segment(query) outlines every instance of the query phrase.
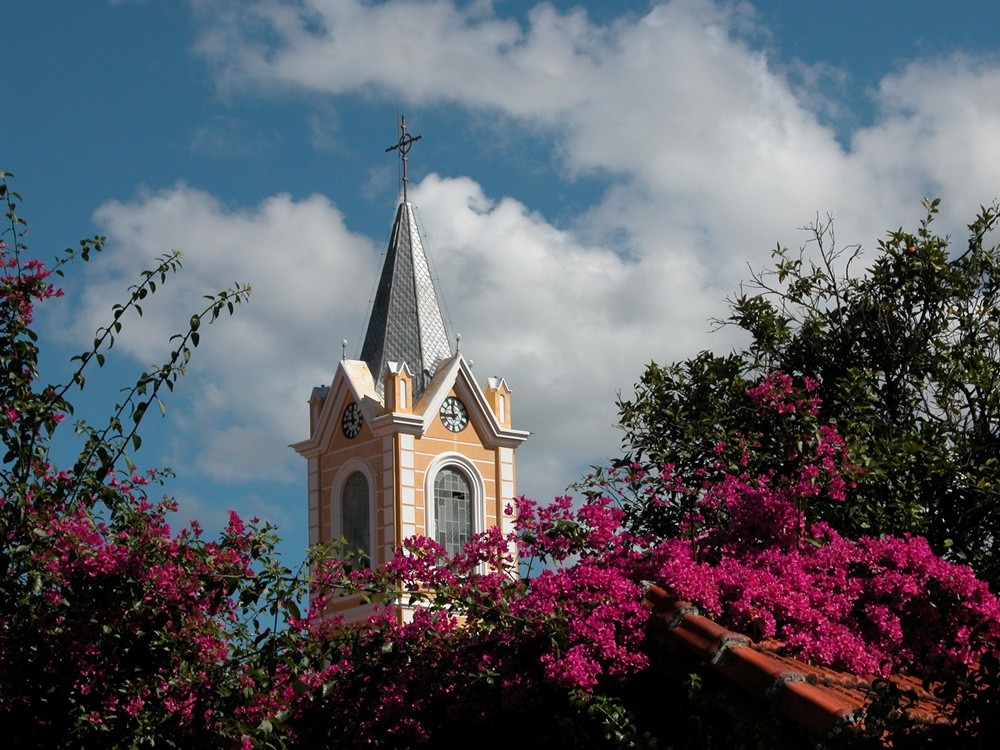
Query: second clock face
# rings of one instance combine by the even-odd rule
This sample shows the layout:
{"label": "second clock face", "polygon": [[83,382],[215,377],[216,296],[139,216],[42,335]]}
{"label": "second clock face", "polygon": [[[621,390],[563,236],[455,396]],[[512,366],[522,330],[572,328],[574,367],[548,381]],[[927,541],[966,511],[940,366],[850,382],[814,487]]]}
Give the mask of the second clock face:
{"label": "second clock face", "polygon": [[448,397],[442,404],[439,414],[442,422],[447,429],[453,432],[460,432],[465,428],[468,423],[468,413],[464,404],[458,399],[454,397]]}
{"label": "second clock face", "polygon": [[346,408],[343,414],[342,421],[342,432],[349,438],[355,438],[360,432],[363,421],[363,416],[360,407],[356,402],[352,402]]}

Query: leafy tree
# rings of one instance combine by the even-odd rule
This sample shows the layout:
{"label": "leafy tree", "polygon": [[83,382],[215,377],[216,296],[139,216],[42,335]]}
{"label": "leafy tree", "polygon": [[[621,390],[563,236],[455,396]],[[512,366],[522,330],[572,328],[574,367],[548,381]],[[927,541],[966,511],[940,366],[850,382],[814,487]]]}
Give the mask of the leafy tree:
{"label": "leafy tree", "polygon": [[62,294],[52,281],[73,260],[87,261],[104,246],[102,236],[86,240],[57,258],[51,270],[31,256],[25,243],[26,221],[16,213],[20,196],[9,188],[10,173],[0,173],[0,193],[7,221],[0,237],[0,433],[3,451],[0,467],[0,730],[5,742],[18,747],[73,747],[222,746],[239,743],[273,709],[266,696],[274,678],[278,638],[272,620],[280,612],[279,598],[294,598],[283,582],[291,576],[274,558],[275,535],[267,526],[246,525],[235,515],[217,540],[206,541],[196,523],[175,533],[168,524],[172,500],[152,501],[147,493],[164,474],[136,470],[129,454],[140,445],[139,424],[164,391],[172,389],[199,340],[199,329],[245,300],[250,289],[239,286],[207,299],[205,308],[191,317],[187,330],[176,336],[167,362],[141,374],[100,428],[77,422],[82,448],[72,467],[61,469],[51,463],[50,448],[72,412],[69,394],[84,387],[89,369],[100,367],[127,318],[181,266],[178,253],[166,256],[130,289],[125,302],[112,306],[109,324],[97,332],[91,349],[74,358],[75,370],[64,385],[38,383],[38,337],[32,326],[36,306]]}
{"label": "leafy tree", "polygon": [[[940,201],[924,201],[927,214],[914,234],[901,228],[887,234],[870,265],[858,274],[862,249],[836,246],[831,220],[810,226],[813,241],[796,253],[779,246],[773,253],[773,267],[755,274],[737,296],[729,300],[729,315],[718,323],[737,326],[750,335],[745,349],[723,356],[704,352],[690,359],[664,366],[651,362],[631,397],[619,400],[625,455],[618,466],[637,464],[654,473],[665,462],[685,472],[709,466],[714,447],[736,433],[760,431],[747,391],[773,369],[816,380],[822,393],[818,419],[835,426],[847,442],[856,470],[849,475],[854,484],[844,504],[824,509],[824,517],[847,536],[916,533],[926,536],[935,551],[969,564],[994,585],[1000,584],[1000,381],[1000,247],[987,241],[1000,219],[998,206],[983,207],[969,227],[968,243],[958,248],[930,229]],[[629,498],[628,511],[634,528],[670,534],[676,526],[676,517],[643,501],[640,493]],[[758,467],[780,467],[787,459],[787,441],[777,440],[754,451]]]}

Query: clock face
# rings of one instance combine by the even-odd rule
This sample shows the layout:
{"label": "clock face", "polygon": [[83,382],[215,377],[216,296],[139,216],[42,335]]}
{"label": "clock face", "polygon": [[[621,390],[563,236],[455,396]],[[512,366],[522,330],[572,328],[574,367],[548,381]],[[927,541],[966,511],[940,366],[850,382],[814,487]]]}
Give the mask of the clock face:
{"label": "clock face", "polygon": [[443,403],[439,413],[442,422],[447,429],[453,432],[460,432],[465,428],[468,423],[468,413],[464,404],[458,399],[454,397],[448,397]]}
{"label": "clock face", "polygon": [[355,438],[360,432],[363,421],[363,416],[360,407],[356,402],[352,402],[346,408],[343,414],[342,421],[342,430],[345,436],[349,438]]}

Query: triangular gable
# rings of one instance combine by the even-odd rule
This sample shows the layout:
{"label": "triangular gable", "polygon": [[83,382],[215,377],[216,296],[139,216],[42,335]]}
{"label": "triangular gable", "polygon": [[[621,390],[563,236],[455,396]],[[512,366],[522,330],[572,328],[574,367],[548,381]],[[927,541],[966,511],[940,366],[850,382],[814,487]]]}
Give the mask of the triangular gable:
{"label": "triangular gable", "polygon": [[[383,403],[382,396],[378,393],[376,384],[372,374],[366,362],[358,360],[342,360],[337,375],[343,373],[343,377],[353,397],[360,405],[365,418],[369,423],[381,413]],[[335,374],[333,390],[336,397],[337,378]]]}
{"label": "triangular gable", "polygon": [[386,369],[387,371],[397,375],[406,374],[412,379],[414,374],[408,364],[404,362],[388,361]]}
{"label": "triangular gable", "polygon": [[360,405],[365,422],[369,425],[380,415],[383,401],[376,390],[368,366],[365,362],[356,360],[341,360],[335,373],[331,386],[326,389],[325,399],[312,436],[308,439],[292,445],[293,449],[304,455],[329,445],[340,426],[341,414],[348,402],[355,401]]}
{"label": "triangular gable", "polygon": [[500,446],[513,447],[528,438],[529,432],[504,428],[499,423],[482,390],[476,382],[470,366],[460,353],[444,361],[415,406],[414,412],[422,418],[424,433],[429,429],[445,399],[453,390],[465,403],[469,411],[470,422],[490,447]]}

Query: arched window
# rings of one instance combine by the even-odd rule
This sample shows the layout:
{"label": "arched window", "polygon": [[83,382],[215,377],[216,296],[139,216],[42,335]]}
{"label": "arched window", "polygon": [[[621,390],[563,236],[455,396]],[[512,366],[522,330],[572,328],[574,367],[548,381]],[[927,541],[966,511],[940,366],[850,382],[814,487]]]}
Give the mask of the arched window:
{"label": "arched window", "polygon": [[473,533],[474,511],[472,504],[472,494],[468,478],[460,471],[451,466],[440,469],[434,480],[434,521],[435,539],[450,554],[458,554]]}
{"label": "arched window", "polygon": [[347,479],[343,487],[341,511],[341,523],[342,535],[347,539],[347,550],[360,554],[356,561],[359,566],[368,567],[371,560],[371,534],[368,480],[362,472],[356,470]]}

